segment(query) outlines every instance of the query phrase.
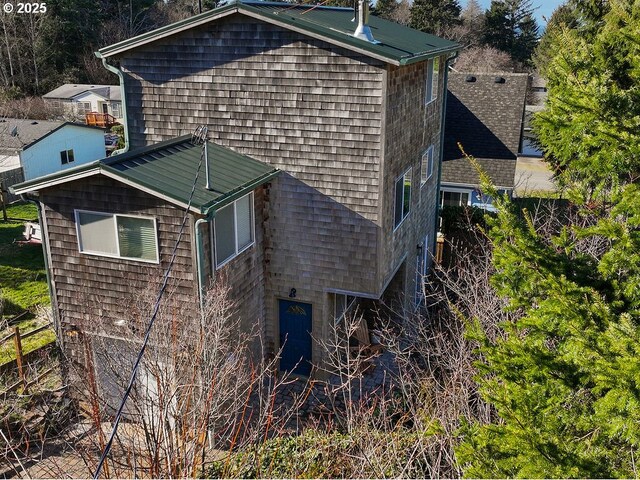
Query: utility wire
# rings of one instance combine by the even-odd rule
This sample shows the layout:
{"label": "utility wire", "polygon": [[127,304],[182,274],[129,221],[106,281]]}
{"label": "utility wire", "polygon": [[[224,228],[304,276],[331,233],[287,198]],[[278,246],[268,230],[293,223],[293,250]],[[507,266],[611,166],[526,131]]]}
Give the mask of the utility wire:
{"label": "utility wire", "polygon": [[[199,162],[187,205],[184,214],[178,237],[174,246],[169,264],[163,275],[163,281],[157,296],[143,342],[134,364],[133,369],[129,383],[124,393],[121,403],[115,416],[111,434],[102,454],[94,475],[94,480],[98,479],[105,461],[110,451],[115,438],[125,405],[129,397],[135,381],[139,367],[147,346],[152,328],[158,313],[161,300],[165,292],[170,274],[176,257],[178,247],[181,241],[183,233],[191,206],[196,187],[197,182],[204,158],[204,145],[200,155]],[[196,128],[192,135],[191,142],[197,145],[202,144],[206,142],[208,130],[206,126],[202,125]]]}

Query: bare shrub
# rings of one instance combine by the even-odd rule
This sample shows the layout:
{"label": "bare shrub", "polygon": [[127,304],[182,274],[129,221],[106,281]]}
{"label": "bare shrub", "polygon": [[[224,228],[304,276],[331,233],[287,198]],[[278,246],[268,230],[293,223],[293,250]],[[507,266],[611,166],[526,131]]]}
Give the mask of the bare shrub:
{"label": "bare shrub", "polygon": [[509,54],[487,46],[472,46],[461,51],[458,58],[453,66],[455,70],[460,72],[481,73],[498,73],[502,72],[509,73],[516,71],[516,66]]}
{"label": "bare shrub", "polygon": [[62,108],[56,108],[46,102],[40,97],[28,97],[15,99],[3,98],[0,94],[0,117],[41,120],[47,120],[59,118],[63,115]]}
{"label": "bare shrub", "polygon": [[[124,416],[110,454],[103,466],[102,477],[181,477],[202,475],[207,463],[215,459],[223,459],[235,450],[259,444],[268,438],[281,434],[297,409],[295,400],[284,406],[273,401],[277,391],[290,380],[285,375],[275,378],[275,362],[262,360],[264,354],[252,352],[252,343],[260,343],[257,332],[243,332],[227,287],[220,280],[209,290],[201,316],[182,311],[169,296],[162,304],[129,399],[124,410]],[[86,440],[73,447],[86,465],[85,474],[93,474],[111,431],[111,419],[120,404],[143,340],[144,326],[137,319],[141,312],[149,312],[154,301],[153,292],[140,295],[136,305],[130,307],[130,317],[120,325],[105,327],[102,332],[84,336],[84,362],[87,370],[75,373],[82,381],[75,396],[85,400],[82,404],[90,420],[82,426]]]}

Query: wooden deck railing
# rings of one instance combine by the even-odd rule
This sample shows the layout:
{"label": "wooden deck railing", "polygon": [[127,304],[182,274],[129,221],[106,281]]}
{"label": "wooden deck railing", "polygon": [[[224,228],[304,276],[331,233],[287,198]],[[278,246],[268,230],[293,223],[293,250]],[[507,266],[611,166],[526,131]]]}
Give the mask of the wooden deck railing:
{"label": "wooden deck railing", "polygon": [[103,128],[109,128],[114,125],[119,124],[114,116],[107,113],[90,112],[85,114],[85,121],[87,125],[93,126],[97,126]]}

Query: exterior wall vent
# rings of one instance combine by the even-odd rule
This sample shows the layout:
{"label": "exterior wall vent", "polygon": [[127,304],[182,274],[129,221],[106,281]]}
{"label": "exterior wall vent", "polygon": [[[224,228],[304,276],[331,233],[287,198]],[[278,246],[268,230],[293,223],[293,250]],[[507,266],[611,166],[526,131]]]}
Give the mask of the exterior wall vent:
{"label": "exterior wall vent", "polygon": [[367,41],[371,43],[377,44],[381,43],[374,39],[369,25],[369,5],[368,0],[358,0],[358,6],[357,13],[358,25],[353,35],[356,38]]}
{"label": "exterior wall vent", "polygon": [[476,77],[475,77],[471,75],[467,75],[465,79],[465,81],[471,83],[476,81]]}

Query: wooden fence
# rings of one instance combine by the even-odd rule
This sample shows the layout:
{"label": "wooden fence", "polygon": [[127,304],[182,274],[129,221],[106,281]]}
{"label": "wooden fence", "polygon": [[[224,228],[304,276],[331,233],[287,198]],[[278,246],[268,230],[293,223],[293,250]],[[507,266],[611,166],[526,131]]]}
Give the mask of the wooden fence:
{"label": "wooden fence", "polygon": [[[51,373],[54,369],[50,368],[39,374],[35,378],[28,380],[25,372],[26,368],[25,357],[22,346],[22,340],[37,334],[49,328],[49,323],[25,333],[21,333],[19,327],[15,325],[13,332],[1,339],[0,340],[0,346],[13,340],[16,356],[15,361],[17,369],[19,380],[10,386],[3,392],[0,395],[4,395],[10,392],[18,389],[22,386],[22,393],[28,393],[28,389],[36,383]],[[40,347],[44,349],[47,345]]]}

